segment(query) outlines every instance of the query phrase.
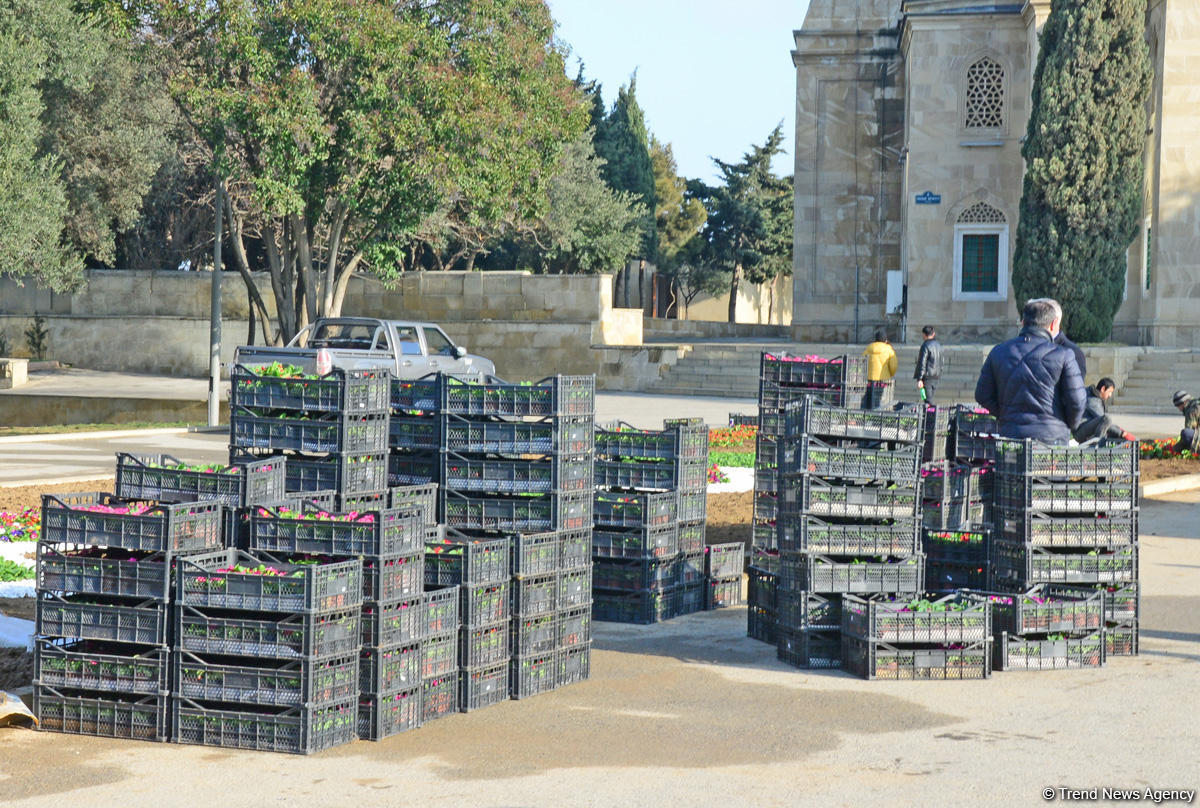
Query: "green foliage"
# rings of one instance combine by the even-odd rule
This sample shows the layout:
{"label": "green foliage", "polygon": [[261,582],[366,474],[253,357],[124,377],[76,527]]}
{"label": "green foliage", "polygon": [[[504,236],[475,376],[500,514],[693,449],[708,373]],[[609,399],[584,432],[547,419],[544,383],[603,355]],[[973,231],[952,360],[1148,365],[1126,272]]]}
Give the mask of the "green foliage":
{"label": "green foliage", "polygon": [[707,213],[701,201],[687,194],[687,182],[677,174],[677,166],[670,144],[663,144],[652,136],[650,142],[650,156],[653,169],[656,205],[655,215],[658,238],[658,251],[655,261],[659,271],[668,271],[678,264],[681,252],[689,242],[699,235],[707,217]]}
{"label": "green foliage", "polygon": [[48,333],[45,327],[45,320],[41,315],[36,315],[24,333],[27,346],[33,359],[40,361],[45,359],[48,343]]}
{"label": "green foliage", "polygon": [[730,278],[729,322],[735,322],[735,308],[739,283],[744,279],[753,284],[772,283],[776,277],[791,275],[792,265],[792,182],[790,178],[778,178],[771,171],[770,164],[773,157],[782,150],[782,126],[777,126],[761,146],[753,146],[740,162],[732,164],[713,158],[722,176],[722,185],[713,187],[698,181],[689,181],[689,193],[701,200],[708,211],[708,218],[703,230],[704,243],[696,249],[696,261],[719,266]]}
{"label": "green foliage", "polygon": [[1019,302],[1032,297],[1054,297],[1063,304],[1063,329],[1076,341],[1102,341],[1108,338],[1125,286],[1127,249],[1137,233],[1142,214],[1146,101],[1152,76],[1144,38],[1146,0],[1097,0],[1080,4],[1054,3],[1043,30],[1026,141],[1022,151],[1027,165],[1014,256],[1014,291]]}
{"label": "green foliage", "polygon": [[[643,112],[636,98],[636,75],[627,86],[620,88],[617,99],[601,127],[597,128],[594,141],[596,154],[605,161],[603,172],[607,182],[614,190],[633,194],[642,213],[640,254],[644,257],[653,257],[657,251],[657,236],[654,216],[656,203],[655,176],[650,154],[650,145]],[[598,89],[593,103],[600,101]]]}

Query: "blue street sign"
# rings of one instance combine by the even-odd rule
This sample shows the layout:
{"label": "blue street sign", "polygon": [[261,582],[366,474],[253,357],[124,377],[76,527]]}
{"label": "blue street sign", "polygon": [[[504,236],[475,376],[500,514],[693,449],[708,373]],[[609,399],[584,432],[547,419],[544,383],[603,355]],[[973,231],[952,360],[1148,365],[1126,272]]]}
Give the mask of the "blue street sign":
{"label": "blue street sign", "polygon": [[915,196],[915,204],[927,204],[936,205],[941,203],[941,196],[930,191],[925,191]]}

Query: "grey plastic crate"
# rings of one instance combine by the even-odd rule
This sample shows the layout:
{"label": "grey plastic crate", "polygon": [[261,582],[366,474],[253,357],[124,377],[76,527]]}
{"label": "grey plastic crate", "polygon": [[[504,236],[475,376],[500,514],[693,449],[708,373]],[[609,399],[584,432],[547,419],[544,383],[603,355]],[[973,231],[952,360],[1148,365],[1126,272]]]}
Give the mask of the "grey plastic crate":
{"label": "grey plastic crate", "polygon": [[207,551],[186,556],[92,546],[74,549],[40,541],[37,545],[36,579],[38,591],[117,596],[167,602],[174,584],[173,568],[182,557],[193,563],[225,559],[228,551],[222,550]]}
{"label": "grey plastic crate", "polygon": [[388,486],[424,485],[437,482],[440,471],[438,452],[420,452],[404,450],[391,450],[388,459]]}
{"label": "grey plastic crate", "polygon": [[471,627],[464,626],[460,632],[459,661],[460,667],[471,668],[508,661],[512,654],[511,637],[511,621],[506,619],[493,624]]}
{"label": "grey plastic crate", "polygon": [[276,418],[254,414],[242,407],[230,412],[230,445],[240,449],[287,450],[310,453],[350,453],[363,454],[385,452],[388,448],[388,414],[344,414],[318,420],[305,418]]}
{"label": "grey plastic crate", "polygon": [[427,636],[420,641],[420,675],[423,680],[448,675],[459,668],[459,637],[458,632],[452,632],[447,634]]}
{"label": "grey plastic crate", "polygon": [[648,624],[670,619],[679,613],[681,589],[677,587],[673,589],[659,590],[645,590],[637,592],[624,592],[596,590],[594,594],[593,619],[597,621]]}
{"label": "grey plastic crate", "polygon": [[706,580],[706,601],[705,608],[709,610],[734,606],[742,603],[742,577],[739,575],[735,577],[717,578],[710,578]]}
{"label": "grey plastic crate", "polygon": [[[298,492],[335,490],[343,495],[361,492],[373,492],[386,489],[388,484],[388,456],[386,452],[363,454],[330,454],[322,457],[294,454],[287,456],[286,475],[287,492]],[[259,499],[260,504],[274,500]]]}
{"label": "grey plastic crate", "polygon": [[155,645],[167,645],[167,607],[163,602],[154,600],[139,601],[135,599],[73,594],[60,597],[49,593],[38,593],[36,608],[36,633],[41,636]]}
{"label": "grey plastic crate", "polygon": [[711,578],[723,578],[742,575],[745,565],[745,547],[742,542],[735,543],[715,544],[705,548],[705,575]]}
{"label": "grey plastic crate", "polygon": [[422,596],[419,627],[423,637],[457,631],[462,623],[460,612],[460,587],[456,585],[442,588],[429,588]]}
{"label": "grey plastic crate", "polygon": [[1106,514],[1104,518],[1097,518],[1095,514],[1056,515],[1034,510],[1001,507],[995,509],[996,536],[1012,543],[1025,543],[1045,548],[1098,547],[1111,547],[1135,543],[1138,538],[1138,511],[1134,509]]}
{"label": "grey plastic crate", "polygon": [[440,451],[443,447],[442,429],[443,419],[432,415],[398,415],[392,414],[389,423],[389,436],[388,445],[390,449],[399,449],[425,451]]}
{"label": "grey plastic crate", "polygon": [[[420,640],[427,634],[424,602],[425,594],[416,594],[397,600],[382,603],[372,601],[364,603],[361,612],[361,645],[379,648],[393,648]],[[443,631],[451,631],[458,626],[456,615],[454,625]],[[457,616],[457,596],[453,608]],[[439,624],[436,629],[442,630]]]}
{"label": "grey plastic crate", "polygon": [[921,590],[924,579],[924,557],[920,554],[881,561],[864,561],[850,562],[812,554],[787,554],[781,562],[780,587],[785,590],[796,592],[842,593],[914,593]]}
{"label": "grey plastic crate", "polygon": [[781,662],[798,668],[833,669],[842,667],[841,635],[839,631],[792,629],[778,624],[775,629],[777,657]]}
{"label": "grey plastic crate", "polygon": [[1030,637],[1011,635],[1005,631],[1000,631],[995,641],[994,668],[1001,671],[1030,670],[1053,670],[1075,668],[1092,668],[1104,666],[1106,659],[1105,637],[1103,630],[1097,630],[1091,633],[1081,636]]}
{"label": "grey plastic crate", "polygon": [[656,461],[596,458],[595,463],[595,486],[603,488],[660,491],[676,490],[705,491],[707,486],[708,465],[704,459],[690,460],[673,459]]}
{"label": "grey plastic crate", "polygon": [[656,458],[662,460],[673,460],[677,459],[707,462],[708,450],[708,428],[703,422],[696,420],[665,421],[663,430],[640,429],[624,422],[609,424],[597,428],[595,434],[595,453],[598,458]]}
{"label": "grey plastic crate", "polygon": [[230,507],[238,507],[256,503],[278,501],[285,492],[286,459],[281,457],[256,460],[206,471],[197,470],[184,461],[167,454],[148,455],[119,452],[117,458],[115,492],[117,497],[173,503],[206,500],[215,500]]}
{"label": "grey plastic crate", "polygon": [[844,669],[866,679],[917,680],[981,679],[990,678],[992,670],[992,638],[961,647],[930,648],[919,646],[900,647],[880,641],[859,639],[842,635]]}
{"label": "grey plastic crate", "polygon": [[441,471],[440,484],[449,491],[494,494],[546,494],[594,490],[594,462],[591,454],[569,455],[556,454],[537,459],[513,459],[491,456],[470,456],[444,451],[441,456]]}
{"label": "grey plastic crate", "polygon": [[292,613],[313,613],[360,607],[363,597],[363,564],[359,559],[321,563],[291,564],[266,554],[251,555],[237,550],[227,550],[223,558],[206,558],[198,562],[181,557],[176,568],[177,580],[175,598],[177,603],[197,607]]}
{"label": "grey plastic crate", "polygon": [[291,706],[323,704],[343,701],[358,696],[360,681],[358,652],[316,659],[281,661],[254,660],[252,664],[240,664],[203,657],[184,651],[176,651],[172,667],[171,694],[199,701],[229,702],[250,705]]}
{"label": "grey plastic crate", "polygon": [[555,573],[560,569],[562,536],[561,531],[531,534],[517,534],[512,537],[511,560],[512,574],[517,577]]}
{"label": "grey plastic crate", "polygon": [[884,598],[866,600],[846,593],[841,599],[842,630],[843,636],[866,640],[896,643],[971,644],[991,637],[991,605],[989,601],[970,598],[957,594],[944,596],[931,601],[923,598],[889,600]]}
{"label": "grey plastic crate", "polygon": [[460,688],[459,709],[463,712],[470,712],[502,702],[509,698],[509,681],[510,673],[508,660],[464,669],[460,672]]}
{"label": "grey plastic crate", "polygon": [[593,510],[593,495],[590,490],[538,495],[534,497],[468,495],[460,492],[441,489],[443,521],[447,526],[460,529],[517,532],[540,532],[583,528],[592,524]]}
{"label": "grey plastic crate", "polygon": [[999,474],[996,480],[996,504],[1009,512],[1018,510],[1065,514],[1069,513],[1126,512],[1136,509],[1138,502],[1138,480],[1132,477],[1102,481],[1065,481],[1049,480],[1036,477]]}
{"label": "grey plastic crate", "polygon": [[92,735],[107,738],[153,741],[166,741],[172,736],[169,718],[170,698],[164,695],[145,696],[80,692],[62,692],[49,686],[36,686],[33,690],[33,711],[40,730],[70,734]]}
{"label": "grey plastic crate", "polygon": [[685,553],[702,551],[706,545],[706,520],[689,520],[678,522],[678,537],[679,551]]}
{"label": "grey plastic crate", "polygon": [[425,679],[422,684],[422,722],[429,722],[458,712],[459,682],[459,671],[455,670],[451,673],[441,676]]}
{"label": "grey plastic crate", "polygon": [[252,551],[313,553],[329,555],[390,555],[414,552],[423,548],[425,537],[425,517],[421,511],[379,508],[358,512],[331,514],[308,503],[295,507],[265,506],[250,511],[249,544]]}
{"label": "grey plastic crate", "polygon": [[1045,585],[1039,585],[1022,592],[1010,593],[979,591],[967,593],[968,597],[991,604],[995,630],[1016,637],[1034,634],[1094,632],[1102,628],[1105,621],[1103,593],[1094,589]]}
{"label": "grey plastic crate", "polygon": [[392,378],[390,386],[390,405],[394,414],[411,411],[420,411],[427,414],[437,415],[440,410],[440,399],[441,379],[440,374],[434,373],[415,379]]}
{"label": "grey plastic crate", "polygon": [[820,594],[809,592],[796,592],[781,590],[774,594],[775,600],[764,603],[760,596],[757,605],[772,608],[772,603],[777,604],[775,614],[778,625],[789,630],[829,631],[840,632],[842,623],[841,614],[841,596],[836,594]]}
{"label": "grey plastic crate", "polygon": [[785,474],[811,474],[820,477],[849,479],[910,481],[917,477],[920,465],[920,447],[915,444],[893,447],[834,446],[815,438],[805,437],[797,440],[792,451],[786,452],[782,469]]}
{"label": "grey plastic crate", "polygon": [[945,460],[941,460],[922,464],[920,472],[922,477],[922,495],[925,499],[938,500],[953,498],[976,500],[992,497],[994,474],[992,468],[985,466],[977,466]]}
{"label": "grey plastic crate", "polygon": [[217,654],[278,659],[292,659],[343,654],[357,652],[362,640],[360,629],[361,609],[303,615],[273,615],[273,619],[256,619],[200,610],[193,607],[180,605],[172,607],[175,620],[175,641],[177,649],[198,654]]}
{"label": "grey plastic crate", "polygon": [[909,487],[898,483],[862,485],[852,485],[831,483],[812,476],[806,476],[797,480],[795,485],[790,484],[780,493],[785,509],[789,512],[801,511],[806,514],[823,518],[834,517],[871,520],[882,519],[904,519],[916,517],[921,491],[915,481]]}
{"label": "grey plastic crate", "polygon": [[464,583],[481,584],[507,581],[511,576],[512,539],[508,537],[491,539],[475,538],[449,528],[443,538],[425,544],[425,582],[427,586],[443,586]]}
{"label": "grey plastic crate", "polygon": [[614,559],[631,559],[668,558],[676,555],[680,552],[679,527],[677,523],[621,529],[595,529],[592,534],[592,554],[595,558]]}
{"label": "grey plastic crate", "polygon": [[557,641],[558,647],[574,646],[592,641],[592,610],[591,603],[581,606],[576,606],[559,611],[556,619],[558,632]]}
{"label": "grey plastic crate", "polygon": [[335,367],[327,374],[321,376],[283,377],[263,373],[263,366],[253,367],[235,365],[230,372],[230,406],[264,410],[310,413],[351,413],[372,414],[388,412],[391,375],[387,369],[377,368],[350,370]]}
{"label": "grey plastic crate", "polygon": [[553,690],[557,687],[559,654],[555,649],[535,653],[521,654],[511,661],[510,692],[513,699],[524,699]]}
{"label": "grey plastic crate", "polygon": [[1086,477],[1121,478],[1137,476],[1139,467],[1139,446],[1133,442],[1086,444],[1078,446],[1062,446],[1045,444],[1031,439],[1015,440],[1001,438],[996,443],[996,471],[1005,475],[1032,476],[1049,480],[1073,480]]}
{"label": "grey plastic crate", "polygon": [[1091,550],[1080,549],[1076,552],[1047,550],[1036,546],[1010,543],[1006,541],[993,541],[991,547],[991,567],[994,586],[1007,588],[1012,587],[1024,588],[1039,583],[1095,584],[1106,583],[1129,583],[1137,580],[1137,545]]}
{"label": "grey plastic crate", "polygon": [[370,740],[377,741],[408,730],[419,728],[423,722],[422,699],[422,689],[419,682],[415,688],[377,696],[368,694],[360,695],[358,702],[358,736],[360,740]]}
{"label": "grey plastic crate", "polygon": [[560,531],[560,570],[566,571],[588,567],[591,561],[592,541],[592,527]]}
{"label": "grey plastic crate", "polygon": [[650,493],[610,492],[596,491],[594,499],[594,525],[617,528],[637,528],[670,524],[678,520],[679,499],[677,492]]}
{"label": "grey plastic crate", "polygon": [[[126,499],[102,491],[42,496],[41,523],[41,540],[45,542],[84,545],[99,545],[118,548],[156,552],[185,552],[218,549],[222,548],[222,504],[216,501],[201,501],[178,503],[158,503]],[[110,509],[143,509],[141,513],[112,513]]]}
{"label": "grey plastic crate", "polygon": [[358,737],[358,697],[330,704],[284,708],[222,708],[204,705],[183,697],[175,697],[173,715],[174,737],[176,742],[246,750],[308,754],[350,742]]}
{"label": "grey plastic crate", "polygon": [[809,552],[830,555],[872,556],[889,555],[908,555],[920,551],[919,526],[915,518],[868,522],[838,523],[800,513],[784,511],[778,519],[778,546],[781,551]]}
{"label": "grey plastic crate", "polygon": [[557,653],[557,674],[556,685],[560,687],[586,680],[590,677],[590,659],[591,643],[579,645],[562,649]]}
{"label": "grey plastic crate", "polygon": [[513,655],[519,657],[534,654],[549,654],[559,647],[560,613],[554,612],[524,616],[519,614],[513,618],[512,638],[513,648]]}
{"label": "grey plastic crate", "polygon": [[925,419],[919,408],[913,407],[889,411],[830,406],[817,399],[802,400],[789,404],[785,411],[785,433],[794,436],[804,435],[821,438],[854,439],[912,444],[919,443],[922,439]]}
{"label": "grey plastic crate", "polygon": [[169,649],[161,646],[154,647],[90,640],[57,640],[40,637],[34,644],[34,684],[64,691],[85,690],[100,693],[136,694],[153,696],[165,693],[170,689],[169,666]]}
{"label": "grey plastic crate", "polygon": [[592,451],[594,422],[591,417],[551,417],[533,421],[515,421],[453,415],[443,415],[443,444],[440,449],[456,452],[486,452],[516,454],[585,454]]}
{"label": "grey plastic crate", "polygon": [[785,352],[762,352],[760,359],[760,380],[785,385],[837,385],[849,383],[865,384],[867,363],[863,357],[846,354],[816,359],[797,357]]}
{"label": "grey plastic crate", "polygon": [[512,383],[493,377],[478,380],[449,376],[442,376],[441,395],[441,412],[456,415],[532,416],[588,416],[594,414],[595,376],[558,376],[549,377],[530,383]]}
{"label": "grey plastic crate", "polygon": [[929,529],[923,530],[922,550],[926,553],[928,563],[934,561],[968,564],[987,565],[991,538],[991,529],[984,525],[976,525],[972,530],[950,529],[945,530]]}
{"label": "grey plastic crate", "polygon": [[559,572],[552,572],[539,575],[516,578],[511,582],[512,604],[512,614],[521,617],[554,613],[558,607],[557,603],[559,584]]}
{"label": "grey plastic crate", "polygon": [[660,590],[673,588],[680,584],[682,559],[677,556],[671,558],[644,560],[622,560],[600,559],[593,563],[593,585],[598,589],[628,591],[638,591],[652,589]]}

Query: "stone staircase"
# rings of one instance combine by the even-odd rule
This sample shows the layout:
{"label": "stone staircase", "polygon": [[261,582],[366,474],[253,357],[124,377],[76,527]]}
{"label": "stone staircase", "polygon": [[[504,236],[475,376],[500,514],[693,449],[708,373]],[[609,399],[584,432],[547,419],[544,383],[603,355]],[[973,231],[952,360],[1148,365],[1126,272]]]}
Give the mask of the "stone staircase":
{"label": "stone staircase", "polygon": [[[690,343],[692,350],[684,356],[656,383],[648,387],[645,392],[674,395],[741,398],[758,398],[760,354],[764,351],[787,351],[793,354],[810,354],[828,357],[846,354],[859,355],[865,346],[850,346],[838,344],[824,344],[729,340],[731,341]],[[990,345],[945,345],[947,361],[938,390],[937,403],[972,402],[979,371]],[[917,401],[917,391],[911,376],[919,345],[895,345],[899,363],[895,401]]]}
{"label": "stone staircase", "polygon": [[1119,383],[1112,407],[1119,412],[1173,414],[1178,413],[1171,400],[1172,394],[1181,388],[1196,396],[1200,396],[1200,351],[1185,349],[1170,349],[1162,348],[1148,351],[1139,358],[1123,384]]}

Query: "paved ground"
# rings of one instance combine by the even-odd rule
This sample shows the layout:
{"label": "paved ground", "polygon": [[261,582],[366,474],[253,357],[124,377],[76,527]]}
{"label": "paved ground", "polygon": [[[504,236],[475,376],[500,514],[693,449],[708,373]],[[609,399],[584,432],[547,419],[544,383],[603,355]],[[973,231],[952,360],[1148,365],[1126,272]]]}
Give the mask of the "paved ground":
{"label": "paved ground", "polygon": [[1200,747],[1200,664],[1200,528],[1195,517],[1200,492],[1146,501],[1142,510],[1144,611],[1141,657],[1113,658],[1103,670],[997,674],[985,682],[866,682],[839,672],[801,672],[776,662],[773,649],[745,637],[745,608],[698,614],[653,627],[597,624],[591,680],[556,692],[449,718],[379,743],[360,742],[306,758],[0,729],[0,803],[15,808],[182,806],[218,803],[225,806],[685,806],[1039,805],[1045,788],[1196,789],[1200,784],[1194,756]]}

